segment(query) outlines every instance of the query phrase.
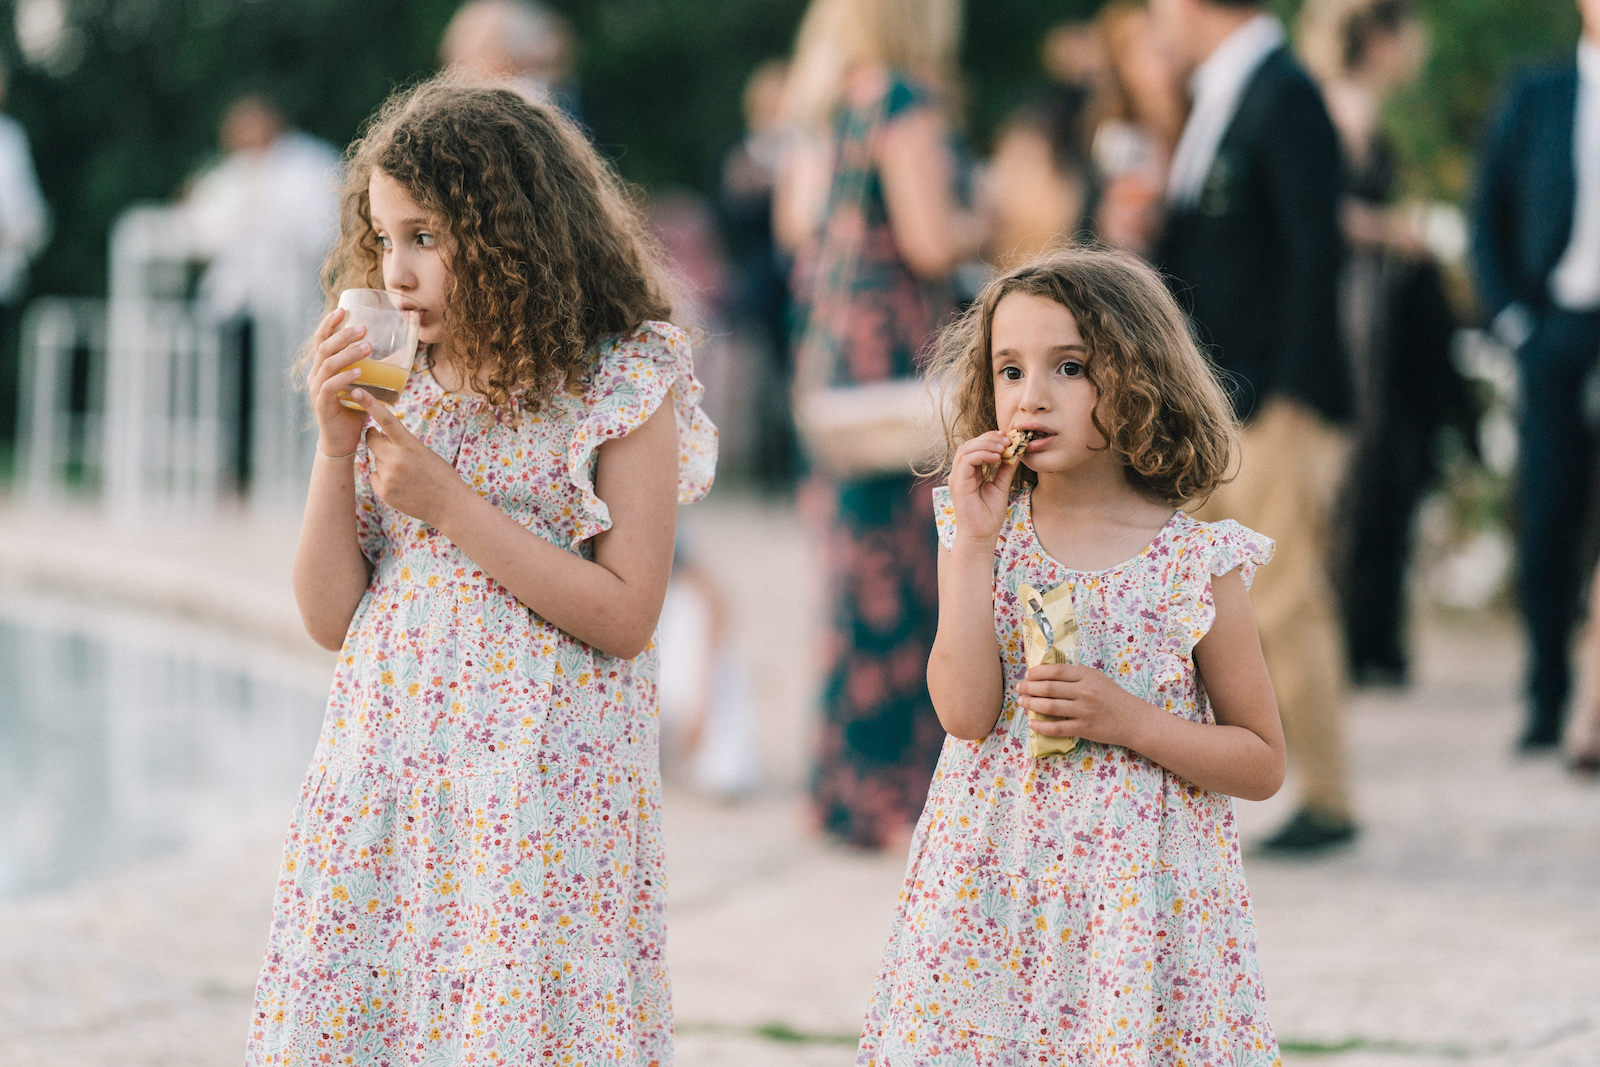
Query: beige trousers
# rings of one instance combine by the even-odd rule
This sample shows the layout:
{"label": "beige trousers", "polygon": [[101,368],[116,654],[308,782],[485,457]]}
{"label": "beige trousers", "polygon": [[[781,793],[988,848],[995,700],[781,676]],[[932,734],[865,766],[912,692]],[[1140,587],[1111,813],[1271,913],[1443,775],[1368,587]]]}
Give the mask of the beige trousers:
{"label": "beige trousers", "polygon": [[1299,785],[1301,806],[1335,817],[1351,816],[1343,733],[1346,669],[1337,606],[1328,569],[1332,503],[1345,473],[1348,445],[1343,434],[1301,404],[1275,399],[1264,405],[1243,431],[1239,476],[1216,492],[1195,514],[1206,522],[1231,518],[1277,541],[1273,560],[1257,572],[1250,594],[1263,651],[1279,702],[1291,768]]}

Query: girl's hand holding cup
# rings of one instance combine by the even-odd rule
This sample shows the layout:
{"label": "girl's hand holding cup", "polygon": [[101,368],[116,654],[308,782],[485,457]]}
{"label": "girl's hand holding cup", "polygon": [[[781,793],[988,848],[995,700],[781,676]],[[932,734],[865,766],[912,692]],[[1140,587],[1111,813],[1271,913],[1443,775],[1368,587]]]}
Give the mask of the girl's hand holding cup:
{"label": "girl's hand holding cup", "polygon": [[350,315],[344,308],[335,308],[321,320],[313,337],[314,349],[307,385],[319,431],[318,450],[327,458],[342,458],[355,453],[361,442],[362,431],[367,421],[367,411],[350,408],[340,402],[339,390],[349,390],[360,377],[360,369],[353,366],[371,353],[370,344],[364,339],[366,327],[342,325]]}
{"label": "girl's hand holding cup", "polygon": [[395,509],[438,529],[441,520],[462,492],[472,492],[452,465],[416,437],[386,405],[364,389],[356,388],[350,392],[350,398],[361,405],[373,423],[365,437],[371,461],[371,485],[378,497]]}
{"label": "girl's hand holding cup", "polygon": [[1004,433],[995,429],[970,439],[958,447],[954,455],[949,480],[958,536],[982,540],[986,549],[992,549],[994,540],[999,534],[1009,506],[1010,488],[1021,455],[1008,461],[1003,457],[1010,438]]}

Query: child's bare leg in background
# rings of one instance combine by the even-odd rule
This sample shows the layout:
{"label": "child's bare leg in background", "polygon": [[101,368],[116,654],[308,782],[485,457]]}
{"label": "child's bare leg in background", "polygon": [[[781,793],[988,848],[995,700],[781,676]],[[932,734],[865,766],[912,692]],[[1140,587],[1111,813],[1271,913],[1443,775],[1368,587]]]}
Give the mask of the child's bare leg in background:
{"label": "child's bare leg in background", "polygon": [[1589,775],[1600,775],[1600,571],[1591,582],[1587,619],[1579,654],[1580,676],[1579,699],[1566,734],[1565,745],[1570,765],[1574,771]]}

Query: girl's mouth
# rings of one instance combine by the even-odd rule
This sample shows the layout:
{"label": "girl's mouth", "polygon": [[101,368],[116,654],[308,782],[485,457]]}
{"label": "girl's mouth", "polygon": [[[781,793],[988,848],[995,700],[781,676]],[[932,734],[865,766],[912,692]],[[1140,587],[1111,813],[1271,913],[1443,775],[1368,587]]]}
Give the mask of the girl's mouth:
{"label": "girl's mouth", "polygon": [[1031,453],[1047,447],[1054,439],[1056,434],[1044,431],[1033,431],[1033,435],[1026,447],[1025,451]]}

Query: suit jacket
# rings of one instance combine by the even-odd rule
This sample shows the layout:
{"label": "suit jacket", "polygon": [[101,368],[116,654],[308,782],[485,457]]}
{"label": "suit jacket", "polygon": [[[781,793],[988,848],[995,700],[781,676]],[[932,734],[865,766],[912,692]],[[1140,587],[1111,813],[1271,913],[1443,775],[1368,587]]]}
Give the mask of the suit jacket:
{"label": "suit jacket", "polygon": [[1198,337],[1229,377],[1236,412],[1246,420],[1267,398],[1280,395],[1302,401],[1330,421],[1345,421],[1353,407],[1350,370],[1340,331],[1337,295],[1344,245],[1338,217],[1344,184],[1340,144],[1317,87],[1283,46],[1268,56],[1246,84],[1234,116],[1223,137],[1197,203],[1172,211],[1155,254],[1178,298],[1194,318]]}
{"label": "suit jacket", "polygon": [[1576,190],[1573,142],[1579,71],[1575,60],[1525,72],[1512,81],[1482,147],[1472,212],[1472,261],[1484,312],[1490,319],[1514,302],[1537,314],[1549,308],[1548,281],[1571,239]]}

